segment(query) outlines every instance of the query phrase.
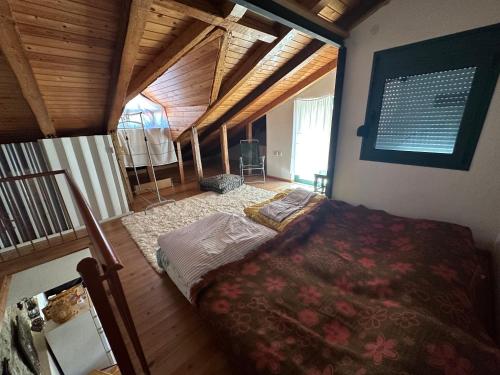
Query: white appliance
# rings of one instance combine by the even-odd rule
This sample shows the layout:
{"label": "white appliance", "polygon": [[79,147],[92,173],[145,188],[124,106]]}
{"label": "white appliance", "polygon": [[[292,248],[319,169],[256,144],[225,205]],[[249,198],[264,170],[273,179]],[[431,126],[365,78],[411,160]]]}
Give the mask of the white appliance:
{"label": "white appliance", "polygon": [[64,373],[68,375],[87,375],[93,370],[106,368],[116,364],[116,362],[95,310],[91,308],[81,312],[68,321],[62,324],[58,324],[52,321],[48,321],[44,329],[44,333],[48,343],[56,359]]}

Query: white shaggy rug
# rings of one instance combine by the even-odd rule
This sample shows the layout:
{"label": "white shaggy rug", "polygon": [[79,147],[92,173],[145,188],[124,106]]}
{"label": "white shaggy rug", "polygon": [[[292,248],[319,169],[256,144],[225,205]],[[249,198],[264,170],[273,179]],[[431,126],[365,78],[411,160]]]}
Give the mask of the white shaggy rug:
{"label": "white shaggy rug", "polygon": [[153,208],[145,212],[140,212],[121,218],[122,222],[148,261],[157,272],[162,273],[163,271],[159,266],[156,259],[157,241],[159,235],[187,225],[213,213],[224,212],[244,215],[243,211],[245,207],[270,198],[277,193],[247,185],[242,185],[241,187],[222,195],[212,192],[207,192],[169,204]]}

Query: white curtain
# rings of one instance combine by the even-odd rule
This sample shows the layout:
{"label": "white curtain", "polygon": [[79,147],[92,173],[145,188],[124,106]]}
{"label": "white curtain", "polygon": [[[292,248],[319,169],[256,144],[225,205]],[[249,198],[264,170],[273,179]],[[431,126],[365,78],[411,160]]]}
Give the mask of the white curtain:
{"label": "white curtain", "polygon": [[315,173],[326,174],[328,163],[331,124],[332,124],[333,103],[334,97],[330,95],[324,97],[308,99],[296,99],[294,102],[294,108],[293,127],[294,131],[293,138],[292,163],[292,175],[295,179],[309,181],[313,182]]}

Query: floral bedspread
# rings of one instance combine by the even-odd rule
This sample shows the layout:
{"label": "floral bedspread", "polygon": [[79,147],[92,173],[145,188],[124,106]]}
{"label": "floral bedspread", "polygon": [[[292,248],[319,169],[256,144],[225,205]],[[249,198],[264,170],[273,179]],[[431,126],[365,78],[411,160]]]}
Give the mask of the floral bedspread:
{"label": "floral bedspread", "polygon": [[209,274],[197,288],[197,304],[200,313],[214,328],[221,342],[226,347],[237,374],[305,374],[310,375],[355,374],[437,374],[456,375],[479,374],[500,374],[500,351],[486,334],[475,314],[471,300],[478,269],[471,233],[467,228],[440,222],[408,219],[335,201],[324,201],[312,212],[293,224],[289,228],[242,261],[228,265]]}

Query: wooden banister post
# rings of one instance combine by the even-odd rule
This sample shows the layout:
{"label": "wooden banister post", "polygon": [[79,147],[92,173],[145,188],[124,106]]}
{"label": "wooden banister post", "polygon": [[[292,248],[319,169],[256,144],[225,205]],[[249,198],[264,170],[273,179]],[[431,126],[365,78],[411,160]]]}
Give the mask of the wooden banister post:
{"label": "wooden banister post", "polygon": [[[4,317],[5,312],[7,305],[7,300],[9,289],[11,284],[12,276],[10,275],[3,275],[5,276],[0,276],[0,316]],[[2,328],[3,320],[4,319],[0,320],[0,329]]]}
{"label": "wooden banister post", "polygon": [[228,151],[227,127],[227,125],[226,124],[225,124],[221,126],[220,131],[221,152],[223,173],[228,174],[230,173],[230,167]]}
{"label": "wooden banister post", "polygon": [[183,162],[182,151],[181,143],[178,141],[176,143],[177,153],[179,172],[180,176],[181,184],[184,184],[185,182],[185,178]]}
{"label": "wooden banister post", "polygon": [[192,152],[195,170],[197,177],[198,181],[199,181],[204,178],[203,177],[203,171],[200,152],[197,129],[194,127],[191,128],[191,140]]}
{"label": "wooden banister post", "polygon": [[253,138],[253,125],[251,122],[246,125],[246,139],[248,140],[252,140]]}
{"label": "wooden banister post", "polygon": [[99,271],[98,262],[93,258],[85,258],[77,264],[77,270],[80,274],[91,297],[98,316],[102,324],[105,333],[122,374],[125,375],[133,375],[136,373],[130,356],[116,319],[102,283],[102,278]]}

